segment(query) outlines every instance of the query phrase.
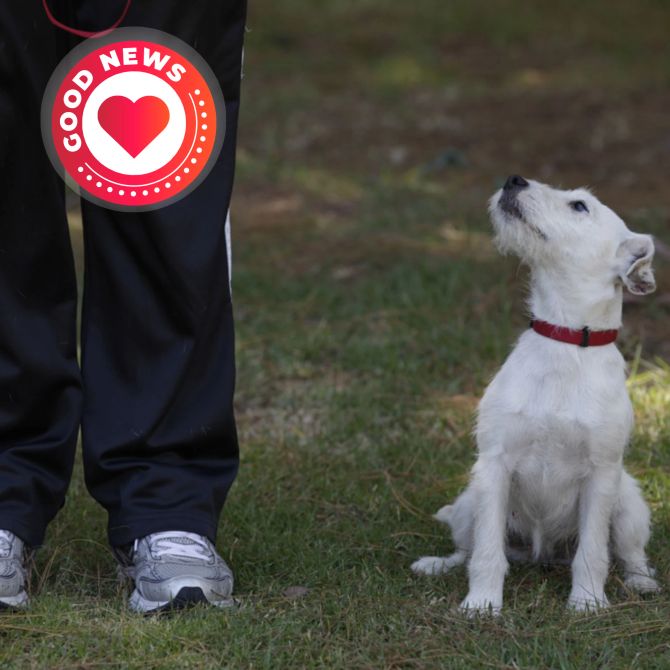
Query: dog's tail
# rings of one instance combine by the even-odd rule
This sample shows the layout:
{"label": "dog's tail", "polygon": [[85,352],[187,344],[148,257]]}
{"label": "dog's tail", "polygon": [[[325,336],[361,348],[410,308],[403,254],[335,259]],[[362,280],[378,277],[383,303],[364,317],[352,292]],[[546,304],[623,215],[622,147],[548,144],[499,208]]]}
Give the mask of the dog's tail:
{"label": "dog's tail", "polygon": [[433,516],[434,519],[441,523],[448,525],[450,525],[451,518],[453,509],[453,505],[449,504],[439,509]]}

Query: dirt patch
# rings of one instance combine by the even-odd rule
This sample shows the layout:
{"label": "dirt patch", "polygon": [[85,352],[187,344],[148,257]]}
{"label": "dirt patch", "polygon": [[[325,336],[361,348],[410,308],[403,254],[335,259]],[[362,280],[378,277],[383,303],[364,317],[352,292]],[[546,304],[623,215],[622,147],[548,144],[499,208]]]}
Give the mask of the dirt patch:
{"label": "dirt patch", "polygon": [[[602,91],[550,92],[529,87],[525,90],[463,98],[458,93],[426,91],[408,94],[407,98],[387,105],[368,100],[326,99],[309,110],[296,110],[295,132],[318,121],[321,133],[298,144],[289,132],[278,150],[282,160],[362,175],[421,170],[428,178],[488,192],[506,173],[517,172],[566,187],[590,185],[615,208],[623,209],[656,206],[670,207],[670,198],[665,187],[670,167],[670,125],[667,120],[670,92],[651,90],[619,93],[614,97]],[[254,141],[248,135],[245,144],[254,153]]]}

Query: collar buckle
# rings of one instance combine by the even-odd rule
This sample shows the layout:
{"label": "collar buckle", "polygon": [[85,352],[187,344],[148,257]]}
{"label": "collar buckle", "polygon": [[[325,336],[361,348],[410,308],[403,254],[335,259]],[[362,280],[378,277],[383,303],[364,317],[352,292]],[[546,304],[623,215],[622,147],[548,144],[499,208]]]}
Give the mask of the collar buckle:
{"label": "collar buckle", "polygon": [[582,335],[582,339],[579,345],[581,347],[585,348],[589,347],[590,334],[590,330],[586,325],[581,331]]}

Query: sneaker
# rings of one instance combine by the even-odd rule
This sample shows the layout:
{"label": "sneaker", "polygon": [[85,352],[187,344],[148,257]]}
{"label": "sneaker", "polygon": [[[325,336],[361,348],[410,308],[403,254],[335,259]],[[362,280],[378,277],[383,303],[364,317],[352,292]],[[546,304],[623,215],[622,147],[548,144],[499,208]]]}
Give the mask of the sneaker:
{"label": "sneaker", "polygon": [[26,575],[26,551],[23,541],[11,532],[6,530],[0,530],[0,609],[25,608],[28,604],[28,596],[25,589]]}
{"label": "sneaker", "polygon": [[122,565],[122,573],[134,580],[135,588],[129,600],[130,609],[136,612],[145,613],[184,608],[196,604],[209,604],[219,607],[229,607],[235,604],[231,596],[233,587],[233,574],[227,564],[217,553],[213,545],[206,537],[193,533],[181,531],[169,531],[151,534],[136,540],[128,552],[116,548],[115,553]]}

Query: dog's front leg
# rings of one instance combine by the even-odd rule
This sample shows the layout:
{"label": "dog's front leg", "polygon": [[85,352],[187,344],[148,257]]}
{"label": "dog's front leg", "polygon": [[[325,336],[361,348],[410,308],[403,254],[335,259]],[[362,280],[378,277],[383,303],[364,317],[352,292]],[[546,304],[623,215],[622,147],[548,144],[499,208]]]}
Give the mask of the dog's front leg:
{"label": "dog's front leg", "polygon": [[471,485],[474,489],[474,522],[472,552],[468,567],[469,583],[469,591],[459,608],[469,614],[488,613],[498,614],[502,606],[504,578],[508,567],[505,551],[507,515],[510,479],[510,474],[500,457],[480,459],[474,467]]}
{"label": "dog's front leg", "polygon": [[604,590],[609,567],[609,539],[611,518],[617,497],[621,471],[620,464],[611,465],[598,465],[590,477],[585,480],[580,490],[579,509],[579,537],[577,550],[572,565],[572,588],[568,603],[569,608],[580,611],[609,606]]}

